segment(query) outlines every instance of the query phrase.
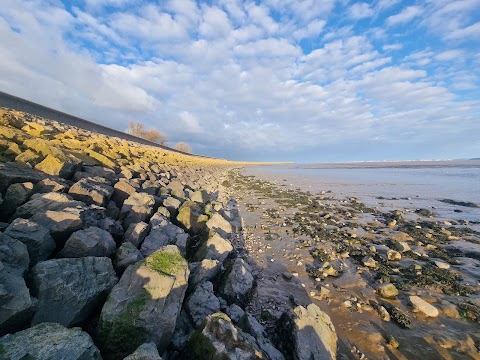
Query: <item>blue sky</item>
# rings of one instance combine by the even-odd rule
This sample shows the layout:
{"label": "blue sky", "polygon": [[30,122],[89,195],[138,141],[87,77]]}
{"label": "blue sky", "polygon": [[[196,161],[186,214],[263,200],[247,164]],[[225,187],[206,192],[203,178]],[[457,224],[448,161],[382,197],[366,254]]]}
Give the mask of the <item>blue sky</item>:
{"label": "blue sky", "polygon": [[166,133],[172,145],[179,141],[189,142],[196,153],[240,160],[284,160],[301,162],[467,158],[480,156],[480,0],[370,1],[336,0],[195,1],[185,0],[157,1],[133,0],[3,0],[0,9],[0,90],[122,130],[133,120]]}

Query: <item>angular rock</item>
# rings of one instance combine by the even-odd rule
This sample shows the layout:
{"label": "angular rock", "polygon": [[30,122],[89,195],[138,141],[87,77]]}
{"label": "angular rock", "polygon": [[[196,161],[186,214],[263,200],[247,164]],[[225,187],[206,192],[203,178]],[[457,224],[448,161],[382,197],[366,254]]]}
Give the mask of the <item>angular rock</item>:
{"label": "angular rock", "polygon": [[391,242],[391,246],[396,250],[402,253],[408,251],[412,250],[411,249],[407,242],[403,241],[392,240]]}
{"label": "angular rock", "polygon": [[173,217],[177,216],[178,212],[178,210],[180,207],[182,203],[181,201],[176,198],[170,196],[163,200],[163,206],[168,209],[169,212],[172,217]]}
{"label": "angular rock", "polygon": [[103,257],[84,257],[82,258],[54,259],[38,263],[32,270],[32,294],[38,298],[38,305],[32,323],[37,324],[43,322],[56,322],[69,327],[79,325],[89,318],[94,310],[103,303],[109,293],[118,280],[116,276],[110,259]]}
{"label": "angular rock", "polygon": [[55,249],[56,245],[47,228],[31,220],[18,218],[13,221],[7,228],[4,233],[4,234],[20,241],[26,245],[30,260],[31,267],[39,261],[45,260],[52,254]]}
{"label": "angular rock", "polygon": [[245,315],[245,311],[237,305],[235,304],[233,304],[229,306],[226,311],[227,315],[231,318],[231,320],[235,323],[239,322],[241,318]]}
{"label": "angular rock", "polygon": [[9,162],[7,163],[0,163],[0,193],[4,193],[9,186],[14,183],[31,182],[35,184],[40,181],[46,179],[48,176],[45,174],[34,170],[24,165],[13,162]]}
{"label": "angular rock", "polygon": [[125,181],[118,181],[114,186],[114,191],[112,197],[112,199],[120,209],[122,207],[125,200],[129,198],[132,194],[136,192],[136,189],[127,182]]}
{"label": "angular rock", "polygon": [[157,212],[150,220],[150,232],[145,238],[141,246],[140,250],[143,255],[147,256],[164,246],[169,245],[175,245],[178,241],[187,240],[189,236],[180,228],[173,224],[164,216]]}
{"label": "angular rock", "polygon": [[134,246],[138,248],[141,244],[148,233],[149,231],[149,226],[147,223],[143,222],[138,222],[140,223],[136,223],[130,224],[130,225],[124,235],[124,237],[123,241],[126,242],[131,242]]}
{"label": "angular rock", "polygon": [[392,299],[396,297],[399,293],[397,289],[393,284],[389,283],[384,283],[377,287],[376,291],[378,295],[384,298],[388,298]]}
{"label": "angular rock", "polygon": [[102,358],[99,351],[88,334],[79,328],[75,328],[69,329],[59,324],[49,323],[43,323],[17,333],[0,338],[0,349],[2,349],[1,355],[6,359],[13,360],[24,360],[28,359],[45,360],[59,359],[66,360],[101,360]]}
{"label": "angular rock", "polygon": [[302,306],[298,306],[289,314],[284,314],[281,319],[277,328],[280,339],[281,349],[287,357],[300,360],[323,359],[336,359],[337,349],[337,334],[329,316],[318,308],[315,304],[309,304],[306,309]]}
{"label": "angular rock", "polygon": [[123,273],[126,268],[130,265],[134,264],[144,259],[144,257],[141,253],[133,244],[129,242],[125,242],[118,248],[115,254],[114,261],[115,270],[120,273]]}
{"label": "angular rock", "polygon": [[204,213],[204,208],[203,204],[196,203],[191,201],[185,201],[179,209],[179,212],[177,216],[177,220],[188,232],[197,233],[203,233],[207,231],[206,222],[208,221],[208,217]]}
{"label": "angular rock", "polygon": [[220,302],[218,298],[214,295],[213,287],[212,283],[207,281],[197,286],[195,290],[186,301],[186,309],[190,315],[195,325],[198,326],[202,323],[206,316],[213,314],[220,311]]}
{"label": "angular rock", "polygon": [[218,234],[215,233],[211,236],[210,236],[206,242],[204,242],[197,252],[194,257],[198,262],[204,259],[217,260],[223,262],[229,254],[233,249],[233,247],[229,241],[224,239]]}
{"label": "angular rock", "polygon": [[94,204],[105,207],[108,203],[113,193],[113,187],[109,185],[107,181],[101,178],[84,178],[77,182],[71,186],[68,192],[74,199],[81,201],[87,204]]}
{"label": "angular rock", "polygon": [[138,347],[135,351],[135,352],[123,359],[126,360],[162,360],[154,343],[145,343]]}
{"label": "angular rock", "polygon": [[440,314],[439,313],[438,309],[424,300],[417,296],[409,296],[409,302],[412,306],[415,312],[419,312],[428,317],[436,317]]}
{"label": "angular rock", "polygon": [[172,180],[166,187],[168,189],[170,189],[172,196],[175,196],[180,198],[184,198],[185,196],[184,191],[184,187],[182,183],[180,181],[176,180]]}
{"label": "angular rock", "polygon": [[250,267],[244,260],[240,258],[236,258],[233,263],[228,273],[228,275],[223,286],[223,294],[227,299],[240,305],[244,304],[247,300],[253,287],[254,283],[254,279],[251,273]]}
{"label": "angular rock", "polygon": [[207,192],[204,190],[197,190],[190,195],[190,200],[200,203],[206,203],[210,200],[208,192]]}
{"label": "angular rock", "polygon": [[134,193],[128,198],[124,201],[120,214],[119,218],[123,221],[125,229],[128,229],[129,225],[133,223],[145,222],[149,220],[152,215],[154,210],[155,200],[153,196],[145,193]]}
{"label": "angular rock", "polygon": [[28,269],[30,260],[27,248],[25,244],[18,240],[10,237],[0,232],[0,262],[2,262],[5,267],[6,271],[18,274],[22,278]]}
{"label": "angular rock", "polygon": [[[35,309],[35,304],[30,296],[30,292],[26,285],[23,275],[17,271],[13,272],[0,261],[0,336],[19,329],[30,320]],[[0,351],[0,358],[2,354]]]}
{"label": "angular rock", "polygon": [[115,171],[106,167],[96,166],[85,166],[84,165],[83,170],[90,177],[97,177],[102,178],[106,180],[111,183],[114,183],[118,181],[118,177],[115,172]]}
{"label": "angular rock", "polygon": [[189,340],[185,347],[181,360],[194,359],[202,360],[215,359],[263,359],[264,355],[252,345],[248,336],[233,324],[228,316],[220,312],[208,316],[206,320],[198,330],[191,335]]}
{"label": "angular rock", "polygon": [[80,230],[73,233],[66,242],[64,247],[58,254],[59,257],[72,258],[76,258],[89,256],[108,257],[112,255],[116,250],[116,244],[111,234],[104,230],[97,227],[90,227],[84,230]]}
{"label": "angular rock", "polygon": [[65,192],[69,189],[69,185],[60,179],[60,178],[55,180],[51,179],[45,179],[38,182],[35,186],[35,192],[39,193],[60,192]]}
{"label": "angular rock", "polygon": [[35,166],[35,169],[41,171],[50,175],[59,176],[67,179],[71,177],[76,170],[80,165],[81,161],[73,156],[69,155],[48,155],[44,160]]}
{"label": "angular rock", "polygon": [[224,218],[219,213],[215,213],[207,222],[206,224],[208,228],[212,230],[225,236],[229,235],[233,232],[233,228],[231,224]]}
{"label": "angular rock", "polygon": [[221,269],[221,263],[217,260],[204,259],[200,262],[196,263],[191,263],[193,269],[189,281],[190,284],[194,286],[204,281],[209,281],[213,279],[217,275],[218,275]]}
{"label": "angular rock", "polygon": [[161,353],[165,351],[175,328],[176,320],[180,312],[187,286],[189,272],[187,263],[176,246],[170,245],[157,251],[149,256],[143,261],[127,268],[119,282],[111,292],[102,310],[98,327],[98,342],[106,353],[114,355],[128,354],[135,350],[138,346],[146,342],[154,342]]}
{"label": "angular rock", "polygon": [[397,251],[393,250],[388,250],[387,253],[387,259],[390,261],[397,261],[401,260],[401,253]]}
{"label": "angular rock", "polygon": [[81,229],[84,226],[81,214],[81,210],[77,208],[65,208],[65,209],[58,211],[49,210],[35,214],[31,219],[36,222],[49,229],[51,235],[55,240],[62,239],[64,241],[74,232]]}
{"label": "angular rock", "polygon": [[82,206],[85,204],[78,201],[72,200],[72,198],[66,194],[54,192],[38,194],[33,194],[29,201],[22,205],[18,208],[12,218],[29,218],[38,213],[44,212],[48,210],[58,211],[62,210],[66,208],[74,208],[77,206]]}
{"label": "angular rock", "polygon": [[5,194],[4,202],[0,208],[0,211],[6,215],[2,215],[2,217],[6,218],[15,212],[18,207],[26,202],[33,193],[34,184],[30,182],[24,183],[16,183],[9,186]]}

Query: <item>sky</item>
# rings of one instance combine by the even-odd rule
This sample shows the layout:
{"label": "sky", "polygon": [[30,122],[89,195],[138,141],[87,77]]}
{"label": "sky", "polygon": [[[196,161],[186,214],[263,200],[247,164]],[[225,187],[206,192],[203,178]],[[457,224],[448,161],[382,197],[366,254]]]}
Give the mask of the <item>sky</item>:
{"label": "sky", "polygon": [[383,0],[366,1],[346,0],[275,0],[253,1],[225,0],[194,1],[190,0],[1,0],[0,13],[0,90],[123,131],[131,120],[166,133],[171,146],[180,141],[189,143],[195,153],[236,160],[318,162],[381,160],[448,159],[480,157],[480,0],[427,0],[419,1]]}

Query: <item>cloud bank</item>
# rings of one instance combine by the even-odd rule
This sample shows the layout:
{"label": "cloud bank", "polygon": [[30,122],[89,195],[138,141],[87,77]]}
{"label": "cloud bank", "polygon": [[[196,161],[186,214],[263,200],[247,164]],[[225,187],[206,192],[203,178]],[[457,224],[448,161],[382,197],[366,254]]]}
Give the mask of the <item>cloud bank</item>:
{"label": "cloud bank", "polygon": [[4,0],[0,9],[0,90],[122,130],[130,120],[140,121],[167,134],[172,144],[179,141],[190,143],[194,152],[233,159],[315,161],[457,158],[480,156],[479,90],[480,54],[480,0],[422,2],[387,0],[368,2],[341,0],[267,0],[262,2],[230,0],[202,1],[180,0],[163,1],[87,0],[82,1],[38,0],[26,1]]}

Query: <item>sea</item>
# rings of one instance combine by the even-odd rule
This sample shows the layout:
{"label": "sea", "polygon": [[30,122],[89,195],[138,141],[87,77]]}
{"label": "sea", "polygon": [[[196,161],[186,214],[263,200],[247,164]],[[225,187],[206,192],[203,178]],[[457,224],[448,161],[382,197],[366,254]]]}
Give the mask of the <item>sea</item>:
{"label": "sea", "polygon": [[[368,206],[378,208],[389,211],[399,209],[409,209],[412,213],[417,209],[427,209],[433,212],[436,218],[446,221],[455,220],[463,220],[475,223],[480,222],[480,160],[445,160],[441,161],[403,161],[338,163],[290,164],[246,167],[242,172],[246,175],[253,175],[262,179],[271,181],[279,185],[319,194],[324,192],[338,200],[343,200],[354,197]],[[445,199],[473,203],[479,207],[470,207],[446,203],[440,200]],[[473,227],[479,228],[478,224]]]}

